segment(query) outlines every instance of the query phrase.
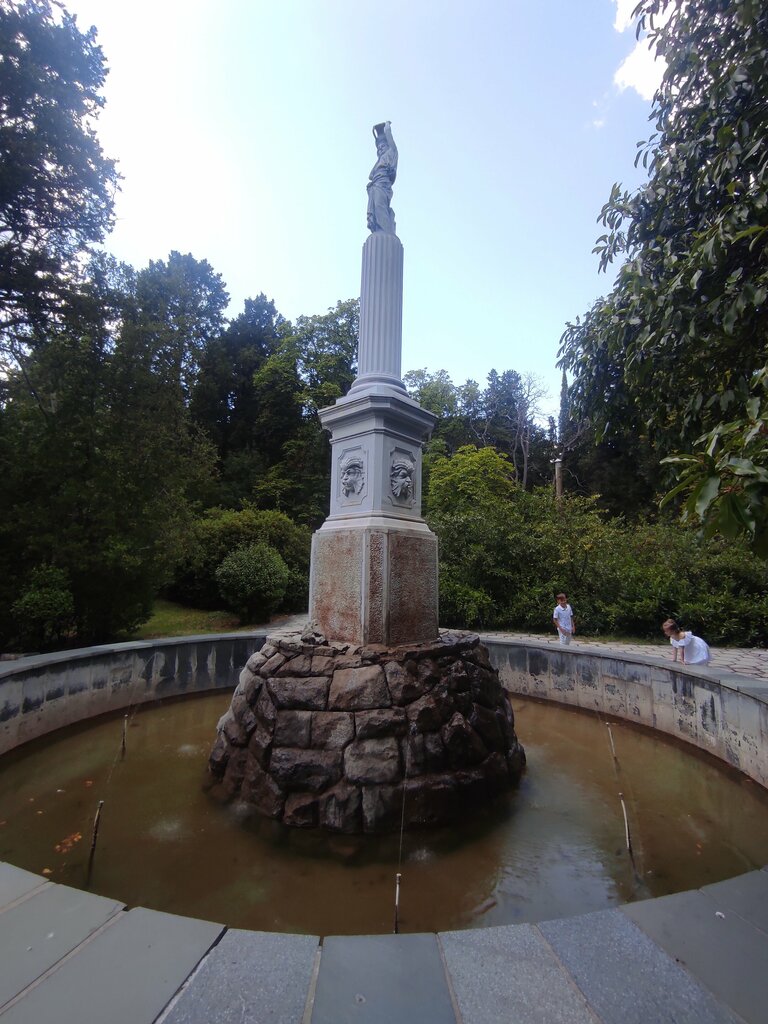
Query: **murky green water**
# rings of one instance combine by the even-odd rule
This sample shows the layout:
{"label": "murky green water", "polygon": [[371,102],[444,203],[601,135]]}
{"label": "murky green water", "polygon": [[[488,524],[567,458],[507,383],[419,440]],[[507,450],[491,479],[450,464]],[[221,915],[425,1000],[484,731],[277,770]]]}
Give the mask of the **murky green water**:
{"label": "murky green water", "polygon": [[[399,859],[398,837],[345,837],[296,831],[245,818],[213,801],[205,790],[207,756],[217,720],[230,698],[220,694],[139,710],[130,722],[125,760],[119,757],[123,715],[54,734],[0,760],[0,858],[73,887],[85,887],[93,816],[100,798],[105,801],[89,889],[122,901],[246,928],[330,934],[374,933],[392,931],[395,876]],[[605,724],[591,716],[514,698],[517,730],[529,758],[522,786],[488,814],[462,828],[406,834],[402,845],[401,931],[426,931],[538,920],[598,909],[706,884],[768,863],[768,795],[754,783],[668,742],[618,723],[611,724],[620,767],[615,769]],[[627,854],[619,790],[625,795],[637,868]]]}

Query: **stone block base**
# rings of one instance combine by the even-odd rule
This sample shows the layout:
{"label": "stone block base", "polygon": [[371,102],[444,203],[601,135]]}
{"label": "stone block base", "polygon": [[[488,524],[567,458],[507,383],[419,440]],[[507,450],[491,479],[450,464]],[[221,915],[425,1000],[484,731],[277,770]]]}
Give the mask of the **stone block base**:
{"label": "stone block base", "polygon": [[515,735],[513,710],[476,634],[444,633],[434,643],[390,648],[334,644],[314,632],[274,635],[243,669],[228,712],[221,718],[209,765],[227,798],[244,800],[264,815],[297,827],[318,827],[345,833],[395,831],[403,820],[407,826],[437,825],[458,820],[518,781],[526,756]]}
{"label": "stone block base", "polygon": [[358,526],[354,528],[321,529],[313,536],[310,590],[310,619],[320,632],[327,637],[360,644],[378,644],[393,646],[434,641],[438,635],[438,570],[437,537],[424,524],[412,527]]}

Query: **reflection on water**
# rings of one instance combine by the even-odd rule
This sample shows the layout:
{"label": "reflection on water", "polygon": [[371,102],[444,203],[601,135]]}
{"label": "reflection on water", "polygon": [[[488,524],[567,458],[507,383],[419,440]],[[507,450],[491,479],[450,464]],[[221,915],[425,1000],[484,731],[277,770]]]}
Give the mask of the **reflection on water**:
{"label": "reflection on water", "polygon": [[[125,760],[120,757],[122,714],[39,740],[3,758],[0,774],[0,858],[68,885],[85,886],[92,822],[98,800],[105,800],[90,889],[128,903],[214,920],[235,927],[330,934],[391,932],[400,837],[350,837],[291,830],[251,816],[240,807],[219,805],[206,791],[206,759],[217,721],[228,705],[230,696],[219,694],[140,710],[131,718]],[[501,800],[491,811],[461,827],[406,833],[403,843],[400,930],[427,931],[538,920],[597,909],[706,884],[768,863],[768,796],[757,785],[661,739],[615,722],[612,726],[620,767],[615,768],[605,725],[595,717],[514,698],[517,730],[529,758],[520,789]],[[635,854],[634,869],[626,852],[619,790],[626,800]]]}

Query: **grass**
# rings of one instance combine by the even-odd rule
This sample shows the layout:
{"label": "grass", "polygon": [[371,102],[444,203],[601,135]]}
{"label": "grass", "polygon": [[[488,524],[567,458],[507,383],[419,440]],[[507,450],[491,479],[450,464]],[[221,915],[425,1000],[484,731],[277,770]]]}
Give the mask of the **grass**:
{"label": "grass", "polygon": [[238,616],[229,611],[210,611],[190,608],[162,599],[156,599],[151,618],[132,634],[131,639],[151,639],[174,636],[181,636],[252,630],[254,625],[240,623]]}

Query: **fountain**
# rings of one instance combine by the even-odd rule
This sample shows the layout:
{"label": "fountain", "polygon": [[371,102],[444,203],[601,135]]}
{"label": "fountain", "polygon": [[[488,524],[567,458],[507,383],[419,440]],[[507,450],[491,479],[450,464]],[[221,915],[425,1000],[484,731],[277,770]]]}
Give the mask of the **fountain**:
{"label": "fountain", "polygon": [[436,418],[407,395],[401,376],[403,253],[390,203],[398,156],[389,121],[374,126],[377,155],[368,186],[368,237],[363,247],[358,374],[348,394],[319,413],[322,424],[331,433],[332,463],[330,514],[313,538],[310,583],[310,628],[302,634],[273,635],[244,667],[229,710],[220,720],[209,764],[227,796],[245,801],[267,816],[292,825],[348,832],[380,832],[406,825],[438,824],[452,821],[518,782],[526,757],[516,737],[511,704],[476,634],[439,632],[437,540],[421,516],[421,455]]}

